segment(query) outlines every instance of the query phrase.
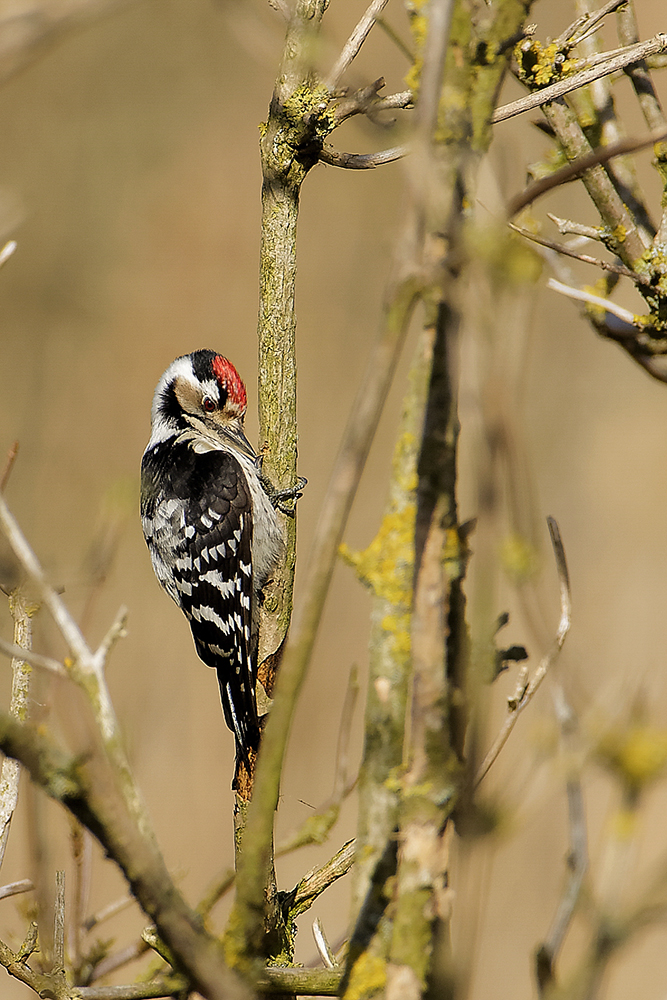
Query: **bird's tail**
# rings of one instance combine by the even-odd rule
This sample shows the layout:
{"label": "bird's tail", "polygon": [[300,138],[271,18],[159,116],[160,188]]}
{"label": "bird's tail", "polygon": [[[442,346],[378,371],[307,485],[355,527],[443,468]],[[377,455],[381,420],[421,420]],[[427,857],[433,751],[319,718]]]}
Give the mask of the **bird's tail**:
{"label": "bird's tail", "polygon": [[260,738],[260,730],[257,715],[254,693],[243,690],[235,675],[227,669],[216,667],[224,716],[228,728],[233,732],[235,737],[237,758],[243,759],[249,772],[251,768],[250,757],[250,751],[257,752]]}

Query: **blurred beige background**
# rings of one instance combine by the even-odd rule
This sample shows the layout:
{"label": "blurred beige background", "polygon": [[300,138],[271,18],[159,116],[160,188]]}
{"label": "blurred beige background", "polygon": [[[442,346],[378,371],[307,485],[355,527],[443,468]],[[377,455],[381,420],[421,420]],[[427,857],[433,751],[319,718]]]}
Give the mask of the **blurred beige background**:
{"label": "blurred beige background", "polygon": [[[283,39],[280,18],[260,3],[163,0],[134,3],[66,38],[0,88],[0,237],[17,239],[19,249],[0,274],[0,467],[14,439],[21,447],[6,494],[28,537],[94,643],[100,640],[121,603],[129,606],[129,633],[110,660],[109,682],[132,759],[169,866],[194,904],[212,876],[233,863],[230,778],[234,743],[222,721],[215,677],[196,658],[185,619],[157,587],[138,519],[138,473],[155,382],[175,355],[211,346],[232,358],[249,386],[248,436],[255,440],[257,271],[260,179],[257,129],[266,112]],[[533,300],[532,289],[478,335],[494,337],[519,446],[531,472],[536,523],[556,515],[568,550],[575,621],[558,669],[584,719],[595,708],[610,718],[642,690],[655,725],[666,725],[667,567],[667,387],[653,382],[613,346],[597,339],[572,305],[545,288],[546,267]],[[345,421],[377,326],[403,199],[404,165],[394,164],[364,173],[317,166],[303,189],[299,244],[299,469],[310,481],[299,507],[299,554],[303,563]],[[474,999],[532,996],[532,953],[548,929],[562,886],[567,840],[562,773],[553,761],[538,763],[553,713],[547,684],[517,729],[489,784],[506,817],[496,847],[455,888],[461,899],[479,881],[478,962],[471,987]],[[353,662],[365,673],[369,600],[348,569],[338,568],[316,652],[295,722],[278,818],[279,841],[331,793],[337,732],[347,677]],[[499,126],[479,200],[490,212],[524,184],[526,164],[547,154],[547,141],[524,119]],[[407,348],[346,536],[351,545],[366,546],[376,530],[386,491],[387,469],[409,355]],[[45,818],[47,866],[70,868],[66,818],[24,783],[1,881],[28,876],[29,812]],[[608,997],[667,998],[666,932],[652,932],[614,963]],[[388,93],[403,89],[404,60],[378,31],[346,82],[358,86],[384,74]],[[86,724],[68,708],[67,691],[42,681],[35,689],[35,709],[70,746],[85,745]],[[475,376],[464,369],[461,517],[475,515]],[[289,890],[305,870],[327,859],[355,831],[355,805],[348,802],[328,844],[280,861],[279,884]],[[311,918],[320,914],[332,942],[344,933],[348,916],[348,888],[342,881],[301,922],[299,960],[312,959]],[[593,767],[585,782],[594,865],[614,802],[611,784]],[[366,5],[355,0],[332,0],[320,62],[327,69]],[[647,801],[638,870],[667,849],[662,786]],[[395,144],[396,135],[353,121],[333,138],[339,148],[363,152]],[[505,586],[497,609],[517,612],[502,641],[527,643],[534,665],[543,648],[523,623],[520,600]],[[122,882],[95,849],[91,911],[121,895]],[[594,211],[572,185],[535,208],[595,223]],[[538,592],[551,630],[559,617],[557,587],[543,528],[544,568]],[[559,32],[574,16],[569,3],[537,4],[538,37]],[[0,902],[0,937],[15,946],[26,928],[20,899]],[[661,0],[637,0],[642,38],[667,29]],[[122,947],[144,926],[131,910],[100,929]],[[91,554],[110,544],[115,555],[107,578],[90,601]],[[62,656],[63,650],[44,614],[36,624],[36,648]],[[492,726],[499,724],[514,677],[502,677],[493,692]],[[618,87],[631,134],[644,130],[625,82]],[[32,994],[0,971],[0,997],[20,1000]],[[661,196],[646,152],[641,168],[655,213]],[[0,693],[7,704],[10,681],[8,662],[0,665]],[[388,19],[406,37],[404,14],[397,6]],[[629,292],[617,293],[622,304],[641,309]],[[352,748],[360,755],[360,708]],[[216,926],[224,926],[224,903],[215,911]],[[563,961],[576,956],[576,932]],[[597,275],[575,271],[581,284]],[[520,93],[510,82],[507,100]],[[9,615],[0,628],[9,637]]]}

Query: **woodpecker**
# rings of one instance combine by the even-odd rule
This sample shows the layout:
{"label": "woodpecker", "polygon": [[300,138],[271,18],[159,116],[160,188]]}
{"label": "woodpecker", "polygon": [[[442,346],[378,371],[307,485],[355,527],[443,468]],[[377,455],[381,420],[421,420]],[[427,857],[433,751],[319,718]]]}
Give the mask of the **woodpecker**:
{"label": "woodpecker", "polygon": [[260,461],[244,434],[243,426],[247,403],[246,387],[232,363],[213,350],[200,350],[176,359],[159,379],[152,405],[152,432],[141,463],[141,514],[143,530],[157,579],[189,620],[198,657],[217,672],[225,720],[235,737],[237,753],[249,767],[250,752],[258,749],[259,731],[256,701],[257,607],[260,593],[283,552],[284,541],[276,510],[284,496],[298,497],[297,491],[273,492],[262,477]]}

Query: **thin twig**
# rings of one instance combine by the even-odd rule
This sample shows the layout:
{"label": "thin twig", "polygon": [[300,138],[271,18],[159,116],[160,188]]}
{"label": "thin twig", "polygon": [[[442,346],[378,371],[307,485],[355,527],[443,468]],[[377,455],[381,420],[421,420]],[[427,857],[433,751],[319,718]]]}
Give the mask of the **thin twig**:
{"label": "thin twig", "polygon": [[604,18],[619,8],[627,0],[607,0],[609,1],[596,11],[584,13],[565,29],[563,33],[555,39],[554,43],[559,50],[564,47],[571,48],[580,43],[590,32],[592,28],[597,27]]}
{"label": "thin twig", "polygon": [[68,673],[63,664],[52,658],[37,653],[31,650],[23,650],[18,646],[5,640],[0,637],[0,651],[7,656],[14,658],[20,657],[26,662],[36,667],[50,671],[62,677],[69,677]]}
{"label": "thin twig", "polygon": [[597,227],[581,224],[571,220],[561,218],[552,213],[547,212],[547,217],[555,224],[562,235],[574,235],[583,237],[591,240],[602,241],[605,234],[603,227]]}
{"label": "thin twig", "polygon": [[411,91],[400,92],[381,98],[377,95],[385,85],[384,77],[380,77],[371,84],[358,90],[351,94],[347,93],[337,103],[334,110],[335,128],[351,117],[360,114],[366,115],[372,121],[378,122],[378,112],[403,109],[414,106],[414,98]]}
{"label": "thin twig", "polygon": [[356,154],[336,151],[331,146],[324,146],[320,152],[319,157],[321,161],[330,165],[348,169],[370,169],[400,159],[408,153],[408,147],[402,146],[393,147],[376,153],[362,154]]}
{"label": "thin twig", "polygon": [[356,57],[365,40],[372,29],[377,19],[387,4],[389,0],[372,0],[372,1],[345,44],[341,53],[325,81],[325,85],[330,92],[335,90],[344,73]]}
{"label": "thin twig", "polygon": [[57,870],[56,875],[56,890],[54,908],[53,966],[53,974],[64,972],[65,966],[65,870]]}
{"label": "thin twig", "polygon": [[667,127],[640,137],[623,139],[606,147],[600,147],[575,159],[546,177],[542,178],[530,185],[522,192],[509,201],[507,211],[510,218],[544,194],[556,187],[576,178],[593,167],[603,164],[614,157],[639,151],[667,138]]}
{"label": "thin twig", "polygon": [[327,938],[322,924],[319,918],[316,918],[313,923],[312,928],[313,937],[320,957],[326,969],[334,969],[339,967]]}
{"label": "thin twig", "polygon": [[492,116],[492,123],[496,124],[526,112],[531,111],[603,77],[619,71],[649,56],[667,51],[667,34],[661,33],[651,39],[628,47],[609,59],[587,69],[564,78],[555,83],[535,91],[520,99],[498,108]]}
{"label": "thin twig", "polygon": [[566,560],[558,525],[554,518],[550,517],[547,520],[558,573],[560,592],[561,615],[555,639],[552,647],[540,662],[532,678],[528,682],[518,698],[509,705],[509,714],[480,767],[475,778],[475,787],[480,784],[497,758],[507,741],[522,711],[528,706],[562,647],[571,624],[571,603],[569,579]]}
{"label": "thin twig", "polygon": [[5,468],[0,479],[0,493],[4,492],[15,461],[18,454],[19,446],[18,439],[12,445],[9,450],[7,457]]}
{"label": "thin twig", "polygon": [[610,262],[588,255],[578,253],[567,246],[547,239],[520,227],[510,223],[510,227],[520,235],[542,246],[561,254],[618,275],[627,277],[637,284],[651,287],[649,279],[622,265]]}
{"label": "thin twig", "polygon": [[349,744],[354,713],[359,694],[359,673],[357,668],[354,664],[350,671],[342,709],[336,751],[336,761],[332,797],[340,799],[349,783],[348,776],[349,752]]}
{"label": "thin twig", "polygon": [[99,979],[101,979],[145,954],[149,950],[149,946],[144,940],[140,938],[124,948],[102,959],[95,967],[90,981],[94,982]]}
{"label": "thin twig", "polygon": [[5,885],[0,887],[0,900],[15,895],[34,890],[34,883],[29,879],[23,879]]}
{"label": "thin twig", "polygon": [[104,674],[103,647],[94,656],[89,649],[81,632],[61,597],[49,583],[39,562],[0,493],[0,524],[14,553],[37,587],[41,600],[48,609],[67,644],[74,660],[72,675],[76,678],[79,671],[83,684],[93,682],[95,691],[91,699],[101,734],[108,748],[112,750],[117,763],[126,771],[127,765],[122,749],[119,730]]}
{"label": "thin twig", "polygon": [[103,663],[107,660],[110,653],[117,642],[121,639],[127,637],[127,627],[128,610],[125,606],[121,606],[115,619],[102,640],[94,655],[96,660]]}
{"label": "thin twig", "polygon": [[133,896],[127,895],[103,907],[84,921],[83,926],[85,931],[89,932],[101,923],[121,912],[136,902]]}
{"label": "thin twig", "polygon": [[629,327],[628,333],[638,333],[638,328],[634,322],[634,314],[610,300],[593,294],[583,289],[578,289],[564,284],[556,279],[550,277],[546,286],[568,297],[603,309],[625,322]]}

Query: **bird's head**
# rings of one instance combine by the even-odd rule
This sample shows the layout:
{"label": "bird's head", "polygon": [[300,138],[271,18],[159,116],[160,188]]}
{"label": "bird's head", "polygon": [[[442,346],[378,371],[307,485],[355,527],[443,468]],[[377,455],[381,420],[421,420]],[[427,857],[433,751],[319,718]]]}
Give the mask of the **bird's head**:
{"label": "bird's head", "polygon": [[247,398],[245,386],[236,369],[225,357],[212,350],[200,350],[176,359],[167,369],[159,380],[153,400],[151,445],[175,437],[190,437],[204,448],[212,447],[230,437],[237,443],[247,444],[243,431],[243,423],[247,405]]}

